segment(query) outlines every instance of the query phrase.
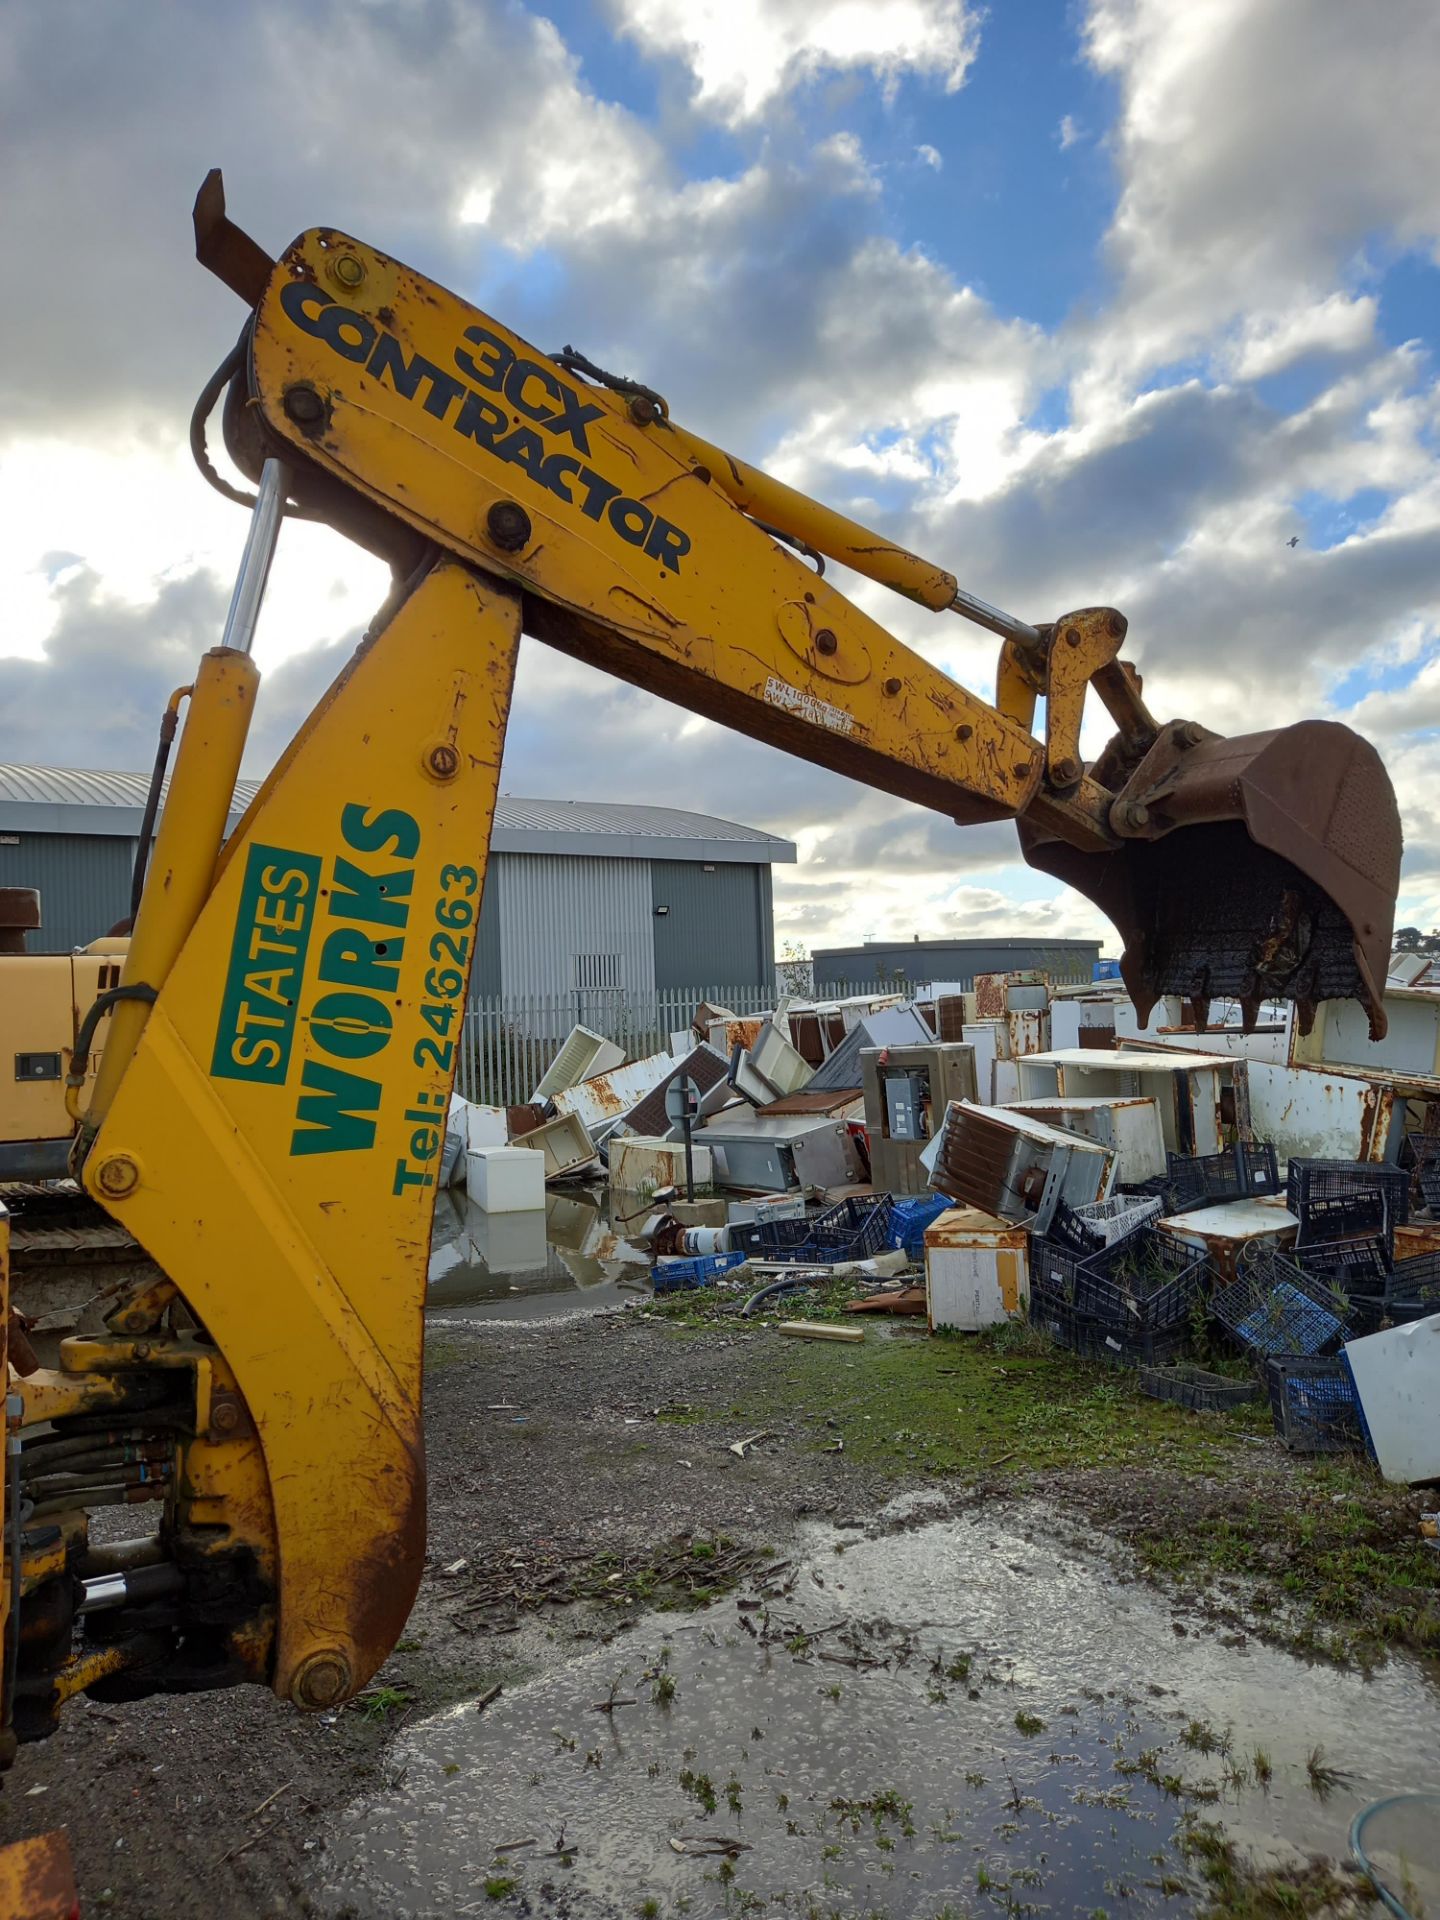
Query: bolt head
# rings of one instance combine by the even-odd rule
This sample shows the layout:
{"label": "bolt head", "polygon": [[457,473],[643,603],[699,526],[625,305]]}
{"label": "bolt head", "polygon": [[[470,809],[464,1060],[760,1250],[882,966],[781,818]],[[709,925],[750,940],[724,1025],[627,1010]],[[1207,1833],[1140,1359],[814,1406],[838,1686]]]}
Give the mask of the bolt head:
{"label": "bolt head", "polygon": [[325,401],[317,390],[306,381],[292,385],[285,390],[283,404],[286,415],[293,423],[307,429],[316,427],[324,420],[326,409]]}
{"label": "bolt head", "polygon": [[1053,770],[1053,780],[1060,785],[1071,785],[1079,780],[1082,770],[1080,762],[1071,756],[1057,762]]}
{"label": "bolt head", "polygon": [[360,286],[365,277],[365,269],[363,264],[354,254],[343,254],[334,261],[332,269],[335,279],[344,286],[352,289]]}
{"label": "bolt head", "polygon": [[628,411],[631,419],[638,425],[644,426],[655,424],[661,417],[660,410],[655,401],[643,395],[636,394],[631,396],[628,405]]}
{"label": "bolt head", "polygon": [[957,740],[967,742],[973,737],[974,729],[972,725],[966,723],[958,726],[955,731]]}
{"label": "bolt head", "polygon": [[426,765],[429,772],[438,779],[447,780],[454,777],[460,766],[460,757],[458,751],[454,746],[447,743],[441,743],[432,748],[426,757]]}
{"label": "bolt head", "polygon": [[138,1165],[129,1155],[115,1154],[107,1157],[97,1169],[96,1181],[102,1192],[109,1198],[118,1198],[126,1196],[138,1186],[140,1177]]}
{"label": "bolt head", "polygon": [[303,1711],[319,1711],[337,1704],[347,1696],[351,1685],[351,1675],[348,1662],[338,1650],[315,1652],[302,1662],[292,1681],[291,1694],[293,1703]]}
{"label": "bolt head", "polygon": [[838,649],[838,642],[835,633],[828,629],[821,629],[815,636],[814,644],[817,652],[822,655],[829,656],[834,655]]}
{"label": "bolt head", "polygon": [[1078,629],[1072,626],[1065,630],[1064,637],[1065,644],[1073,649],[1081,644],[1081,636]]}
{"label": "bolt head", "polygon": [[1117,640],[1122,640],[1128,631],[1128,622],[1126,618],[1117,612],[1112,612],[1107,623],[1108,631],[1111,637]]}
{"label": "bolt head", "polygon": [[896,677],[890,677],[884,683],[884,693],[891,698],[898,696],[902,689],[902,681]]}
{"label": "bolt head", "polygon": [[212,1407],[210,1417],[210,1426],[215,1432],[226,1433],[233,1432],[239,1425],[239,1409],[233,1400],[219,1400]]}
{"label": "bolt head", "polygon": [[493,503],[488,510],[485,523],[485,530],[492,543],[503,551],[512,552],[521,549],[530,541],[532,528],[529,514],[516,501],[502,500]]}

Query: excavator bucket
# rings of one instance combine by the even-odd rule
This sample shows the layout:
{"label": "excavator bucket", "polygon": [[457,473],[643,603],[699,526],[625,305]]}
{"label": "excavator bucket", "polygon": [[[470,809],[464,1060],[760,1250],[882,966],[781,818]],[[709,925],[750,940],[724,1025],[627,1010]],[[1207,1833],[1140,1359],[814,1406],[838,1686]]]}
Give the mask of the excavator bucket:
{"label": "excavator bucket", "polygon": [[1341,724],[1313,721],[1258,735],[1194,740],[1196,730],[1167,727],[1122,787],[1125,747],[1118,736],[1090,771],[1121,798],[1111,815],[1125,838],[1112,850],[1090,854],[1039,834],[1022,820],[1019,827],[1026,861],[1082,891],[1109,916],[1124,940],[1121,974],[1143,1020],[1164,994],[1182,997],[1203,1028],[1211,998],[1232,997],[1240,1001],[1248,1029],[1265,998],[1292,1001],[1302,1032],[1308,1032],[1320,1000],[1349,997],[1364,1005],[1374,1041],[1387,1030],[1381,994],[1387,974],[1402,843],[1398,810],[1389,778],[1374,747]]}

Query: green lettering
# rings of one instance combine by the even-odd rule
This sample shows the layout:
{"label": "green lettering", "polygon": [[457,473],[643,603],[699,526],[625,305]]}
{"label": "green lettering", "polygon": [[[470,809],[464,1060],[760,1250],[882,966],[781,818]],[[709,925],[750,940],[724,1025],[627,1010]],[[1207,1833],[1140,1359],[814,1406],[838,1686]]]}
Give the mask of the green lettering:
{"label": "green lettering", "polygon": [[381,1095],[381,1085],[317,1061],[306,1061],[301,1076],[302,1091],[297,1104],[296,1127],[292,1134],[291,1151],[293,1155],[367,1150],[375,1144],[375,1121],[359,1116],[378,1112]]}
{"label": "green lettering", "polygon": [[335,888],[330,897],[329,910],[331,917],[384,926],[403,928],[408,920],[408,901],[414,878],[413,869],[404,869],[374,876],[337,855],[334,872]]}
{"label": "green lettering", "polygon": [[331,932],[324,940],[318,978],[326,983],[386,994],[393,993],[398,986],[399,974],[398,962],[403,954],[404,938],[394,938],[377,942],[354,927],[342,927]]}

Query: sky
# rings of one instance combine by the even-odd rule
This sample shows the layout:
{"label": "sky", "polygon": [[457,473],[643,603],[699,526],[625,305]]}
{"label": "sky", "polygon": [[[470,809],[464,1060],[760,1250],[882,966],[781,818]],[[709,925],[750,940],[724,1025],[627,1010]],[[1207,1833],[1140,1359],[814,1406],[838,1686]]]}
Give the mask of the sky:
{"label": "sky", "polygon": [[[307,226],[334,224],[432,275],[546,350],[567,342],[665,392],[675,418],[948,568],[969,590],[1034,622],[1092,603],[1120,606],[1153,709],[1236,733],[1314,716],[1344,719],[1376,741],[1397,785],[1407,841],[1398,924],[1440,925],[1440,114],[1440,9],[1427,0],[806,0],[554,0],[9,0],[0,48],[0,252],[9,264],[0,407],[0,761],[145,770],[164,698],[219,636],[247,517],[204,485],[187,452],[188,413],[244,318],[237,300],[193,260],[189,206],[208,167],[223,166],[231,215],[273,254]],[[1090,904],[1023,866],[1009,824],[965,829],[700,720],[526,639],[501,784],[512,794],[649,802],[708,811],[793,838],[800,861],[775,869],[778,946],[988,933],[1114,936]],[[262,775],[354,645],[389,582],[379,563],[325,528],[285,526],[255,649],[264,676],[246,771]],[[850,580],[864,608],[953,676],[992,697],[997,643],[979,630]]]}

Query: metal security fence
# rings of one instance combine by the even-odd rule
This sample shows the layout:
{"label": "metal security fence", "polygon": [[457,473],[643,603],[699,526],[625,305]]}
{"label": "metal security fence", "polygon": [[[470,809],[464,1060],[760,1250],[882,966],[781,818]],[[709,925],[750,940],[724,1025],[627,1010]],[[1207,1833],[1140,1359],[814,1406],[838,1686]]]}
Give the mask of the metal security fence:
{"label": "metal security fence", "polygon": [[[469,1100],[485,1105],[511,1105],[526,1102],[574,1025],[580,1024],[613,1040],[631,1060],[671,1049],[671,1034],[687,1030],[701,1001],[728,1007],[741,1016],[760,1014],[775,1007],[775,990],[752,984],[746,986],[658,989],[649,992],[588,988],[551,996],[475,998],[466,1011],[457,1057],[456,1090]],[[846,990],[856,994],[894,995],[901,987],[884,983]]]}
{"label": "metal security fence", "polygon": [[[728,1007],[741,1017],[773,1010],[778,996],[773,988],[751,985],[637,991],[620,988],[586,987],[555,995],[477,997],[466,1010],[458,1046],[456,1090],[473,1103],[504,1106],[526,1103],[572,1028],[578,1023],[614,1041],[632,1061],[671,1048],[671,1034],[687,1031],[701,1001]],[[845,985],[823,999],[926,997],[929,983],[893,979]],[[948,982],[951,987],[973,989],[973,980]]]}

